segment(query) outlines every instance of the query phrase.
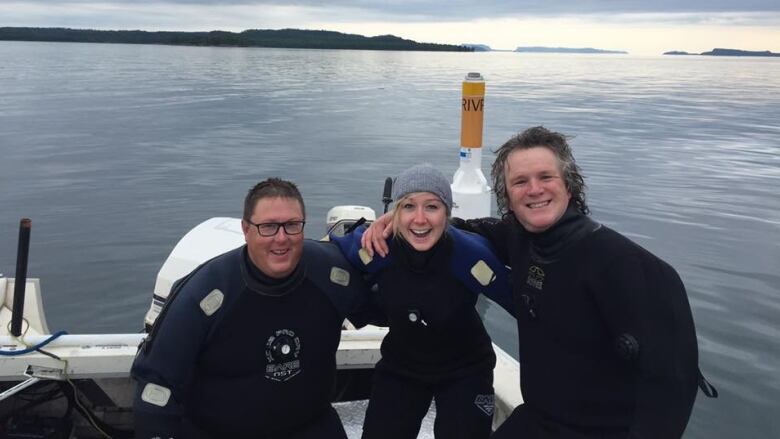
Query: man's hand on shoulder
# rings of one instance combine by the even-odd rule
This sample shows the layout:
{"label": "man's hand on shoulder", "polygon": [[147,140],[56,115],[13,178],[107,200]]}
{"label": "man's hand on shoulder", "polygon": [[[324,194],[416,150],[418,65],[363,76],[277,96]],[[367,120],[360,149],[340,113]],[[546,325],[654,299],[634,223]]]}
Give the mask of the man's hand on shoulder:
{"label": "man's hand on shoulder", "polygon": [[382,215],[373,222],[365,231],[361,239],[361,245],[371,257],[376,253],[385,258],[389,252],[389,248],[386,241],[392,232],[392,211]]}

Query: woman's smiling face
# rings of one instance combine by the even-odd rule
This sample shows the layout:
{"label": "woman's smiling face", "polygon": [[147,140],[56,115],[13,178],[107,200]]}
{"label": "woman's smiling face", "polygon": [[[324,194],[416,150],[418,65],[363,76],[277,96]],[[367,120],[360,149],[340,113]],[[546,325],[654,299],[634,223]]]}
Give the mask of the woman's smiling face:
{"label": "woman's smiling face", "polygon": [[442,236],[447,225],[447,208],[438,196],[429,192],[418,192],[409,194],[402,198],[397,205],[397,213],[394,220],[394,232],[400,234],[416,251],[426,251],[432,248]]}

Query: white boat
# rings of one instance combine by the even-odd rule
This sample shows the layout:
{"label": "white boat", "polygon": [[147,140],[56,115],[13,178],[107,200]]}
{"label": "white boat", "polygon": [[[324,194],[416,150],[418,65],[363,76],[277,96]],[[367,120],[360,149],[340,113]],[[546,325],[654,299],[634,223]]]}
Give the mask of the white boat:
{"label": "white boat", "polygon": [[[17,432],[17,437],[130,437],[134,382],[129,376],[130,367],[145,333],[74,335],[51,335],[47,325],[38,279],[27,279],[21,336],[13,337],[10,330],[16,279],[0,277],[0,349],[5,352],[0,358],[0,419],[5,421],[7,434]],[[152,325],[174,282],[208,259],[244,244],[243,236],[238,218],[212,218],[191,229],[177,244],[164,263],[157,277],[152,304],[145,318],[145,325]],[[334,402],[368,399],[372,369],[380,357],[380,344],[387,330],[370,326],[359,330],[344,328],[337,354],[338,384]],[[496,392],[494,426],[499,425],[522,400],[519,384],[519,365],[512,357],[494,344],[497,360],[493,381]],[[344,206],[331,209],[327,222],[336,230],[343,230],[361,216],[373,219],[373,209],[359,206]],[[51,340],[38,351],[27,348]]]}

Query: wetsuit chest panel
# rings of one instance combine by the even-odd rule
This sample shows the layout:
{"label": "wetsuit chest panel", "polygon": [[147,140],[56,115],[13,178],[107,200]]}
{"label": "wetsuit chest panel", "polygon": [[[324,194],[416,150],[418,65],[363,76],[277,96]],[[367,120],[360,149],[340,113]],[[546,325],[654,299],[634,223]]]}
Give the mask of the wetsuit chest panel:
{"label": "wetsuit chest panel", "polygon": [[518,330],[532,334],[539,332],[548,342],[552,340],[568,349],[581,350],[589,352],[602,342],[608,330],[600,318],[582,319],[583,315],[598,316],[599,312],[590,280],[590,273],[595,270],[601,270],[593,255],[589,254],[591,238],[587,238],[572,247],[557,260],[550,262],[541,262],[528,255],[529,251],[529,243],[522,240],[512,263],[521,262],[516,265],[519,269],[513,271],[514,300],[518,307]]}
{"label": "wetsuit chest panel", "polygon": [[451,273],[445,263],[427,267],[426,272],[414,272],[403,266],[393,263],[384,270],[379,279],[380,302],[389,319],[390,330],[382,345],[383,364],[400,373],[416,376],[445,376],[482,367],[491,367],[495,360],[489,338],[475,308],[476,294],[465,288]]}
{"label": "wetsuit chest panel", "polygon": [[282,296],[265,296],[249,290],[242,291],[241,296],[215,330],[208,345],[203,352],[196,371],[192,397],[197,400],[201,416],[221,420],[235,417],[238,424],[213,426],[221,429],[246,428],[261,431],[290,428],[301,423],[300,413],[318,413],[319,407],[328,404],[335,375],[335,354],[340,339],[341,321],[328,298],[309,281],[305,280],[299,287]]}
{"label": "wetsuit chest panel", "polygon": [[447,331],[462,323],[462,314],[465,309],[473,309],[476,302],[476,295],[462,287],[457,280],[442,268],[423,273],[411,272],[395,264],[384,271],[379,283],[381,302],[393,327],[419,327],[418,322],[413,322],[408,319],[408,310],[417,310],[427,326],[436,331]]}
{"label": "wetsuit chest panel", "polygon": [[593,422],[598,425],[624,424],[633,409],[630,398],[633,392],[630,368],[616,357],[613,344],[614,340],[607,327],[596,301],[591,279],[593,272],[603,270],[602,257],[594,253],[594,238],[590,236],[571,248],[557,261],[544,264],[522,255],[523,248],[519,247],[515,259],[526,263],[524,269],[513,272],[515,301],[519,304],[518,313],[519,353],[521,360],[521,385],[525,400],[555,419],[565,420],[574,413],[584,417],[577,422]]}
{"label": "wetsuit chest panel", "polygon": [[[520,320],[525,331],[543,330],[553,340],[569,349],[590,351],[597,348],[607,334],[607,329],[602,319],[581,319],[582,315],[598,315],[599,311],[587,281],[586,273],[591,267],[590,263],[578,258],[574,255],[549,264],[543,264],[532,261],[524,279],[517,279],[521,282],[519,292],[529,297],[534,302],[528,306],[533,306],[536,319],[530,319],[528,313]],[[560,322],[566,322],[565,326]]]}

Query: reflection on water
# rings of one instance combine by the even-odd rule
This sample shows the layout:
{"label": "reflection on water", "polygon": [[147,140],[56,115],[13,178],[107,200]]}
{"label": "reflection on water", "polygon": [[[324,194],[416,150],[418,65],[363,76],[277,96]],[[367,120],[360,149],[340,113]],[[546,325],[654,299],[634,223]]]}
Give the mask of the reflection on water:
{"label": "reflection on water", "polygon": [[[780,372],[779,328],[780,190],[780,60],[767,58],[650,57],[492,53],[431,53],[336,51],[0,42],[0,267],[0,271],[13,276],[18,219],[26,215],[33,219],[30,275],[41,278],[50,328],[76,332],[137,331],[149,301],[156,271],[179,237],[194,225],[212,216],[240,216],[242,194],[259,179],[275,174],[298,181],[306,200],[312,238],[324,232],[317,224],[333,204],[364,204],[379,209],[383,180],[409,164],[426,161],[451,174],[457,166],[460,81],[467,71],[480,71],[487,80],[485,144],[494,148],[520,129],[539,124],[573,135],[574,152],[587,177],[589,203],[596,219],[626,234],[676,267],[687,286],[699,335],[701,368],[721,392],[720,400],[699,399],[686,437],[766,437],[779,430]],[[513,322],[482,303],[494,338],[513,352]]]}

